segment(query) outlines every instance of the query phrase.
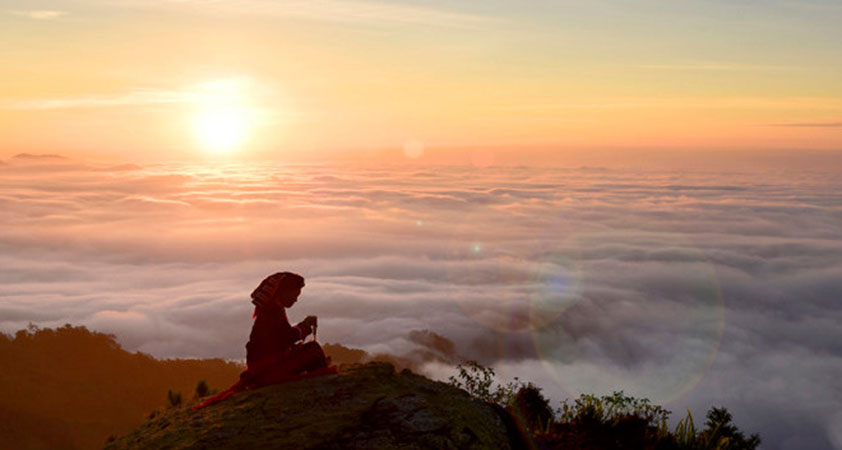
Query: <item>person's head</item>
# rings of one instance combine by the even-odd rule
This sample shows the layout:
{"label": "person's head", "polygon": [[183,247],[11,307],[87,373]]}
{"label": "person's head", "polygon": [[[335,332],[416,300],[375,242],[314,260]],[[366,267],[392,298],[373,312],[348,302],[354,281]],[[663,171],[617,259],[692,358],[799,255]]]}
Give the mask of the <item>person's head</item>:
{"label": "person's head", "polygon": [[300,275],[290,272],[281,272],[271,275],[263,280],[259,286],[255,289],[251,295],[256,304],[261,304],[276,303],[285,307],[291,307],[297,300],[302,288],[305,286],[304,278]]}

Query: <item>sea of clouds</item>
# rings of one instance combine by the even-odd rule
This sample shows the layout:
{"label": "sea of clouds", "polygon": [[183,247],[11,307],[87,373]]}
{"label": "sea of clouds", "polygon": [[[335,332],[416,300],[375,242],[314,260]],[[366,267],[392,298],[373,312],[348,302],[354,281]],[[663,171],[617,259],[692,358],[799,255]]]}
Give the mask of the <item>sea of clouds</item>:
{"label": "sea of clouds", "polygon": [[[441,378],[455,373],[451,364],[470,358],[495,368],[502,379],[532,380],[555,400],[585,392],[608,393],[617,389],[664,404],[679,416],[689,407],[700,421],[709,406],[727,405],[741,429],[762,434],[765,449],[842,449],[842,221],[842,175],[831,171],[687,172],[590,168],[229,165],[101,165],[60,158],[19,156],[0,165],[0,329],[10,334],[32,323],[45,328],[69,323],[115,334],[124,348],[163,357],[216,357],[243,359],[251,321],[250,292],[265,275],[286,269],[303,274],[308,281],[300,300],[289,312],[294,322],[311,313],[320,316],[319,341],[419,359],[428,374]],[[453,341],[453,352],[429,344],[418,336],[437,336]]]}

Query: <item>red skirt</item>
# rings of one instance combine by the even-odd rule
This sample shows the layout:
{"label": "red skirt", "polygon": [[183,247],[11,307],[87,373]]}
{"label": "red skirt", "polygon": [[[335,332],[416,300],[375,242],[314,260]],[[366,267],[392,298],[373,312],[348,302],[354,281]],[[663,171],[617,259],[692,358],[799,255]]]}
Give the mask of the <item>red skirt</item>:
{"label": "red skirt", "polygon": [[284,357],[264,363],[252,365],[240,375],[240,379],[228,389],[216,395],[193,407],[194,410],[203,408],[222,401],[238,392],[310,377],[337,373],[337,366],[328,366],[329,362],[320,346],[315,340],[307,343],[294,345]]}
{"label": "red skirt", "polygon": [[283,382],[292,375],[303,373],[327,367],[328,362],[323,350],[317,342],[313,341],[302,344],[296,344],[283,356],[277,359],[251,366],[241,375],[241,380],[245,378],[250,380],[248,388],[254,388]]}

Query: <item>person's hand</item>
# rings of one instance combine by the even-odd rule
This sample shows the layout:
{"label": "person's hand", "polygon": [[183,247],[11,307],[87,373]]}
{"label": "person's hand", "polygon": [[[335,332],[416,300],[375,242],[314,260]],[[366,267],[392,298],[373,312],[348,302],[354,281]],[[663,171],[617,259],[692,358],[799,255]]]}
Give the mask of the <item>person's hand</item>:
{"label": "person's hand", "polygon": [[308,334],[312,333],[315,327],[317,327],[317,317],[315,316],[307,316],[302,322],[303,325]]}

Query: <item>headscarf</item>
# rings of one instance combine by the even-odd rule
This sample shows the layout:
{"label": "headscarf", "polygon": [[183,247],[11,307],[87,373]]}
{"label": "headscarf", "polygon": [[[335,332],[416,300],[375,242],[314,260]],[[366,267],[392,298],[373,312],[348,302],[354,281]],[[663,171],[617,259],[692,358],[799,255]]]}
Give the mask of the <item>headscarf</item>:
{"label": "headscarf", "polygon": [[255,306],[253,318],[257,316],[258,310],[263,307],[276,302],[279,294],[284,290],[292,288],[305,287],[304,278],[300,275],[290,272],[280,272],[269,276],[263,280],[257,288],[251,293],[252,302]]}

